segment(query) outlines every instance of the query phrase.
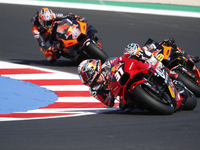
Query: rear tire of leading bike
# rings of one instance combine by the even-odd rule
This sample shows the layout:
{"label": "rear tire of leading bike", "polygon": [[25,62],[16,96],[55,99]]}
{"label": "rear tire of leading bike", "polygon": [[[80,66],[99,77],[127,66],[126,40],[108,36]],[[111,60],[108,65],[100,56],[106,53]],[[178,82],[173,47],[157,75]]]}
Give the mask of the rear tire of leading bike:
{"label": "rear tire of leading bike", "polygon": [[195,96],[200,97],[200,86],[197,82],[193,81],[187,77],[187,75],[182,73],[181,71],[177,70],[176,69],[176,74],[177,72],[178,76],[177,80],[182,81],[180,82],[184,82],[183,83],[187,88],[193,92]]}
{"label": "rear tire of leading bike", "polygon": [[191,92],[190,91],[186,91],[188,96],[184,104],[182,109],[185,110],[193,110],[197,105],[197,99],[195,95]]}
{"label": "rear tire of leading bike", "polygon": [[87,43],[86,41],[85,47],[85,51],[90,55],[91,59],[100,59],[102,62],[103,63],[108,59],[108,55],[103,51],[101,47],[99,47],[96,43],[92,41],[88,41]]}
{"label": "rear tire of leading bike", "polygon": [[182,109],[185,110],[193,110],[197,105],[197,99],[192,97],[189,97],[185,103]]}
{"label": "rear tire of leading bike", "polygon": [[149,109],[159,114],[165,115],[169,115],[173,114],[175,109],[173,105],[172,104],[168,105],[165,104],[160,101],[157,100],[145,91],[141,85],[137,85],[133,91],[133,94],[138,100],[140,102],[144,105]]}

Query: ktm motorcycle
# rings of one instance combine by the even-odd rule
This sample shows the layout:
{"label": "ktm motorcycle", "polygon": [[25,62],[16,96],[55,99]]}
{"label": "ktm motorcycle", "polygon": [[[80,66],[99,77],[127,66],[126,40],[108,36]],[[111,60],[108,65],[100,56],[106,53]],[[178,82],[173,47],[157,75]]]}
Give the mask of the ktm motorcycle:
{"label": "ktm motorcycle", "polygon": [[149,64],[139,61],[135,59],[130,59],[122,56],[114,59],[109,60],[110,67],[110,76],[108,82],[108,88],[114,95],[118,99],[120,103],[119,105],[122,110],[128,109],[128,108],[132,110],[138,108],[142,110],[146,109],[147,110],[152,111],[159,114],[166,115],[171,115],[176,111],[181,109],[186,110],[193,110],[197,104],[197,100],[194,94],[189,90],[179,81],[172,81],[168,75],[166,69],[160,70]]}
{"label": "ktm motorcycle", "polygon": [[95,59],[100,59],[103,63],[108,57],[108,55],[102,50],[101,45],[97,43],[98,40],[97,35],[97,31],[93,26],[86,23],[87,22],[83,22],[76,20],[71,21],[73,20],[64,19],[64,20],[57,22],[55,27],[54,30],[55,33],[54,42],[60,43],[61,49],[59,52],[63,57],[76,61],[80,63],[82,61],[86,59],[94,58]]}
{"label": "ktm motorcycle", "polygon": [[162,43],[159,43],[149,38],[145,44],[146,45],[154,43],[158,44],[157,49],[154,49],[150,50],[156,58],[160,61],[169,69],[176,72],[178,75],[177,81],[178,80],[180,81],[189,89],[198,97],[200,97],[200,72],[196,65],[195,66],[195,62],[192,60],[190,55],[187,55],[185,51],[183,51],[178,47],[167,46],[161,42]]}

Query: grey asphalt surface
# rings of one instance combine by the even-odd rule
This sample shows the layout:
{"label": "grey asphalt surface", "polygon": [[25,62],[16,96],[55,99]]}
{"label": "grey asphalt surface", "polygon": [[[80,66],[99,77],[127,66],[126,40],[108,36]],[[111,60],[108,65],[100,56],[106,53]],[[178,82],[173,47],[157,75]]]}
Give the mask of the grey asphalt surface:
{"label": "grey asphalt surface", "polygon": [[[200,107],[198,102],[198,106],[192,111],[179,111],[169,116],[156,115],[149,112],[136,110],[128,114],[118,110],[106,113],[94,115],[78,117],[21,121],[0,122],[0,144],[1,150],[40,150],[62,150],[66,149],[73,150],[79,149],[84,150],[93,149],[98,150],[102,149],[117,150],[125,149],[144,150],[186,150],[190,149],[195,150],[199,150],[200,146],[199,138],[200,134]],[[122,55],[124,47],[131,42],[136,42],[141,45],[150,37],[158,41],[170,37],[174,37],[178,46],[184,49],[189,53],[193,55],[199,55],[200,24],[200,20],[195,18],[173,17],[151,15],[110,12],[93,11],[73,9],[68,9],[52,8],[54,12],[67,13],[72,12],[78,15],[85,16],[89,23],[93,25],[99,32],[99,39],[104,49],[110,57]],[[77,64],[69,60],[62,58],[58,60],[52,65],[47,63],[44,56],[40,51],[31,33],[31,26],[30,18],[42,7],[0,4],[0,26],[1,30],[0,35],[0,60],[16,63],[29,65],[58,70],[66,72],[76,73],[77,68]]]}

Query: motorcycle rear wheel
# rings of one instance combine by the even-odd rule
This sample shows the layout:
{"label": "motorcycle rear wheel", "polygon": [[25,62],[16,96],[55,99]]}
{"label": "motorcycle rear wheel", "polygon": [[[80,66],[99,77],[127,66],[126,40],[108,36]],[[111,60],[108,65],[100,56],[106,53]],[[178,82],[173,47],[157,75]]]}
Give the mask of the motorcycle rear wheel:
{"label": "motorcycle rear wheel", "polygon": [[90,59],[100,59],[102,62],[103,63],[108,59],[108,55],[98,46],[97,45],[97,44],[91,41],[89,41],[84,45],[86,45],[85,47],[85,51],[90,55]]}
{"label": "motorcycle rear wheel", "polygon": [[[163,101],[161,97],[159,97],[152,92],[149,88],[145,88],[144,90],[145,85],[144,87],[140,85],[139,85],[133,90],[133,94],[138,100],[138,101],[145,105],[147,108],[148,109],[149,109],[159,114],[166,115],[170,115],[174,113],[175,109],[172,103],[170,104],[166,104],[161,101]],[[153,95],[155,96],[152,96]]]}
{"label": "motorcycle rear wheel", "polygon": [[197,105],[197,97],[196,99],[195,95],[190,94],[185,103],[184,104],[182,109],[185,110],[193,110]]}
{"label": "motorcycle rear wheel", "polygon": [[178,70],[176,70],[176,73],[178,73],[178,78],[176,79],[182,82],[183,82],[184,85],[193,92],[195,96],[200,97],[200,87],[199,83],[198,83],[195,81],[194,81],[186,74],[185,73]]}

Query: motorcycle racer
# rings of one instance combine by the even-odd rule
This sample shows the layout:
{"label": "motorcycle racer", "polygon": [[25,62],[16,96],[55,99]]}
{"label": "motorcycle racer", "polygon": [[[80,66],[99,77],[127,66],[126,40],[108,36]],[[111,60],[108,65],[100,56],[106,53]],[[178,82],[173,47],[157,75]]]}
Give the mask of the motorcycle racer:
{"label": "motorcycle racer", "polygon": [[134,59],[138,59],[143,61],[147,61],[146,62],[151,64],[160,69],[161,69],[165,66],[161,63],[163,62],[158,61],[152,54],[152,53],[143,49],[141,49],[141,47],[136,43],[131,43],[127,45],[124,50],[124,56],[128,58]]}
{"label": "motorcycle racer", "polygon": [[[174,38],[170,38],[168,39],[164,39],[162,42],[158,43],[149,44],[147,45],[142,48],[144,50],[148,50],[149,51],[153,49],[161,49],[161,44],[166,46],[170,46],[175,49],[177,49],[181,51],[183,50],[177,46],[175,42],[175,39]],[[200,57],[199,56],[195,56],[189,55],[194,62],[194,63],[198,63],[200,61]]]}
{"label": "motorcycle racer", "polygon": [[111,91],[107,90],[108,86],[107,81],[108,83],[108,72],[109,74],[107,67],[109,67],[106,62],[104,64],[106,65],[101,66],[101,62],[100,60],[92,59],[88,59],[90,60],[85,60],[80,63],[78,67],[78,74],[81,80],[84,85],[89,86],[90,94],[97,99],[109,107],[113,107],[114,105],[114,101],[115,99]]}
{"label": "motorcycle racer", "polygon": [[53,30],[56,22],[62,20],[62,19],[71,20],[75,20],[84,21],[85,19],[86,18],[75,15],[71,13],[67,14],[54,13],[51,9],[44,7],[34,15],[33,16],[31,20],[32,24],[33,24],[32,28],[32,32],[36,41],[37,42],[39,46],[41,51],[43,52],[46,57],[47,61],[51,63],[55,62],[60,56],[59,52],[56,50],[59,49],[60,44],[53,41],[55,40],[53,34],[54,34]]}
{"label": "motorcycle racer", "polygon": [[[108,60],[104,63],[101,66],[101,61],[96,59],[91,59],[85,60],[80,63],[78,67],[78,73],[79,77],[84,85],[89,86],[89,90],[91,95],[96,99],[100,101],[109,107],[113,107],[114,105],[115,98],[111,91],[108,88],[108,83],[111,78],[112,74],[112,70],[111,68],[116,65],[118,65],[118,61],[119,61],[121,57],[116,57],[116,58]],[[148,69],[141,73],[151,73],[151,69],[149,69],[153,66],[147,63],[142,63],[140,60],[141,65],[137,65],[138,69],[141,67],[142,69],[145,65]],[[121,108],[120,109],[124,110],[126,109],[125,104],[121,104],[121,102],[119,106]]]}
{"label": "motorcycle racer", "polygon": [[[131,43],[127,45],[124,50],[124,56],[131,59],[138,59],[145,62],[149,63],[160,69],[161,69],[165,68],[165,67],[162,62],[158,61],[152,54],[150,51],[151,50],[156,48],[155,44],[150,44],[146,46],[141,48],[137,43]],[[169,74],[170,77],[174,79],[176,79],[178,76],[178,74],[173,71],[170,70],[166,68]]]}

